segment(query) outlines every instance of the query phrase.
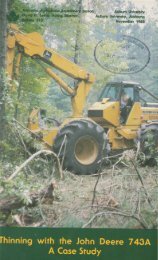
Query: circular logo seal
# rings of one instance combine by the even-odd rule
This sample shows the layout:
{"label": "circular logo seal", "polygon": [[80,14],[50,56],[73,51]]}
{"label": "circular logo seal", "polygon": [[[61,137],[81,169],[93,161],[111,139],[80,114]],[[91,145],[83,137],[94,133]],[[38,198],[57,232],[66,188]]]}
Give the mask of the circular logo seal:
{"label": "circular logo seal", "polygon": [[107,39],[99,41],[95,47],[94,52],[95,61],[97,62],[99,66],[108,71],[113,73],[122,74],[130,74],[137,73],[143,70],[148,64],[150,60],[150,51],[146,44],[141,41],[137,38],[125,35],[118,35],[111,37],[107,37]]}

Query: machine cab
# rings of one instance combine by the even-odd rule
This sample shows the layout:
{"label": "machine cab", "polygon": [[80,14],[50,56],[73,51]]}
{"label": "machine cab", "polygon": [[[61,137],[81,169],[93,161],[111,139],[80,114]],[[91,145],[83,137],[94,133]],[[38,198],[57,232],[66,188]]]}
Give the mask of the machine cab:
{"label": "machine cab", "polygon": [[101,93],[99,100],[100,102],[106,98],[107,99],[108,98],[110,102],[119,102],[120,116],[120,124],[129,124],[132,123],[128,121],[128,119],[133,108],[136,103],[138,107],[139,106],[140,106],[139,90],[140,90],[139,84],[134,82],[128,82],[122,81],[124,82],[111,82],[107,84]]}
{"label": "machine cab", "polygon": [[104,98],[109,98],[109,101],[120,101],[121,103],[121,97],[126,94],[131,100],[132,101],[133,99],[133,102],[139,102],[139,93],[140,87],[139,89],[139,84],[134,82],[128,82],[122,81],[124,82],[112,82],[108,83],[102,91],[99,97],[99,101],[100,101]]}
{"label": "machine cab", "polygon": [[107,84],[101,93],[100,98],[99,96],[99,101],[101,101],[105,98],[108,98],[110,102],[111,101],[119,102],[120,110],[120,123],[122,124],[126,124],[128,122],[128,118],[133,107],[135,103],[140,102],[139,93],[140,88],[138,83],[132,82],[128,82],[124,81],[122,82],[111,82]]}
{"label": "machine cab", "polygon": [[122,125],[129,125],[133,126],[140,125],[141,117],[141,107],[139,93],[140,89],[140,85],[138,83],[132,82],[128,82],[125,81],[121,82],[110,82],[105,86],[100,95],[97,102],[90,108],[88,112],[88,116],[98,123],[105,126],[106,124],[109,128],[110,125],[116,127]]}
{"label": "machine cab", "polygon": [[102,91],[99,97],[98,102],[97,101],[88,112],[89,117],[98,122],[101,122],[101,119],[111,125],[117,126],[122,125],[138,125],[140,124],[141,116],[141,109],[139,93],[140,87],[141,86],[137,83],[133,82],[128,82],[122,81],[124,82],[112,82],[108,83]]}

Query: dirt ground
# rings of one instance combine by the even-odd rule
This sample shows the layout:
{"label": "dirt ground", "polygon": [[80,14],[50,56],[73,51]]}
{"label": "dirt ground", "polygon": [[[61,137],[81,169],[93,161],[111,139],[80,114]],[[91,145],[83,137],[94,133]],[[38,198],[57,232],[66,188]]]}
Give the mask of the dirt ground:
{"label": "dirt ground", "polygon": [[[138,167],[129,162],[111,165],[102,169],[99,174],[84,176],[75,175],[67,171],[63,171],[64,177],[62,180],[55,177],[55,169],[54,165],[49,165],[48,161],[43,162],[39,159],[28,166],[15,177],[11,183],[8,183],[1,195],[3,201],[5,195],[8,199],[13,196],[17,197],[21,200],[25,201],[24,206],[12,211],[6,220],[1,214],[1,225],[16,226],[27,226],[70,227],[89,227],[120,228],[153,228],[157,227],[158,217],[158,167]],[[51,181],[54,184],[53,197],[46,199],[39,199],[38,204],[34,207],[27,206],[30,202],[30,194],[37,193]],[[8,177],[15,169],[10,165],[7,169]],[[7,176],[5,170],[1,176],[2,181]]]}
{"label": "dirt ground", "polygon": [[44,222],[43,226],[60,227],[96,227],[119,228],[155,228],[157,223],[158,195],[158,168],[139,168],[139,175],[132,166],[130,167],[124,167],[113,169],[113,168],[104,170],[101,174],[89,176],[78,176],[68,172],[64,172],[64,180],[56,181],[54,193],[54,200],[50,206],[50,203],[41,205],[41,209]]}

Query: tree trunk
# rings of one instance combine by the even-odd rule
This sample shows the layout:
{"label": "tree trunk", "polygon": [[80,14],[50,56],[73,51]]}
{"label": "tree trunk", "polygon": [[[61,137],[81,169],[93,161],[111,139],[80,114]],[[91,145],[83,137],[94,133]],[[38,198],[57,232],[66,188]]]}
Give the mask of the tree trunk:
{"label": "tree trunk", "polygon": [[6,0],[0,0],[0,139],[3,140],[4,140],[5,136],[5,119],[6,121],[5,112],[5,77],[6,59],[6,46],[7,28],[7,5],[8,1]]}
{"label": "tree trunk", "polygon": [[78,64],[79,63],[79,59],[81,40],[81,31],[82,19],[83,7],[82,0],[79,0],[78,4],[79,8],[79,15],[78,19],[79,19],[78,21],[76,33],[76,38],[75,47],[74,62],[74,63]]}
{"label": "tree trunk", "polygon": [[[53,202],[54,194],[54,185],[52,182],[42,189],[42,190],[35,192],[30,193],[30,201],[27,205],[29,207],[35,207],[38,203],[40,198],[41,199],[45,200],[48,199],[52,199]],[[20,208],[24,206],[26,206],[26,203],[20,198],[16,196],[8,196],[7,194],[7,196],[2,199],[1,198],[0,205],[0,212],[6,213],[10,213],[12,210]]]}

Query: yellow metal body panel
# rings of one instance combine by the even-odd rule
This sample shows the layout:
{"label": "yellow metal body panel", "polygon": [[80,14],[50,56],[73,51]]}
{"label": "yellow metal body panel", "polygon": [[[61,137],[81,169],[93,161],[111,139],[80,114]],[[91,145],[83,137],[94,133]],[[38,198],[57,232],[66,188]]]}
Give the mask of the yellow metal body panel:
{"label": "yellow metal body panel", "polygon": [[59,129],[58,127],[54,127],[54,128],[47,130],[42,130],[43,137],[43,141],[51,147],[53,146],[54,140],[57,134]]}
{"label": "yellow metal body panel", "polygon": [[158,107],[142,107],[142,121],[144,122],[152,120],[158,120]]}
{"label": "yellow metal body panel", "polygon": [[[119,123],[120,113],[120,106],[119,102],[116,101],[114,102],[109,101],[108,97],[107,99],[103,99],[103,101],[101,102],[97,102],[93,104],[89,111],[92,110],[98,111],[102,111],[102,117],[98,117],[98,119],[100,119],[107,124],[109,124],[113,126],[119,126],[120,122]],[[96,120],[98,123],[97,117]],[[92,119],[94,120],[93,117]]]}
{"label": "yellow metal body panel", "polygon": [[120,110],[120,106],[119,102],[107,102],[106,104],[106,108],[104,109],[103,116],[104,120],[105,120],[109,123],[114,126],[119,126]]}
{"label": "yellow metal body panel", "polygon": [[138,127],[137,126],[134,130],[132,127],[128,126],[123,126],[119,128],[116,128],[117,133],[118,133],[122,136],[128,140],[132,140],[136,138],[137,136]]}
{"label": "yellow metal body panel", "polygon": [[[126,121],[125,125],[120,125],[114,129],[115,128],[111,128],[108,133],[109,141],[111,143],[112,147],[112,149],[124,149],[128,148],[133,147],[133,139],[134,141],[137,137],[137,132],[141,125],[141,114],[142,116],[141,106],[139,102],[135,102],[130,112]],[[120,121],[120,116],[119,118],[119,123]]]}
{"label": "yellow metal body panel", "polygon": [[122,136],[122,135],[117,132],[116,128],[111,128],[110,130],[109,128],[108,134],[107,132],[109,142],[111,146],[111,149],[114,150],[124,149],[128,149],[132,147],[133,147],[133,140],[128,140]]}
{"label": "yellow metal body panel", "polygon": [[142,113],[141,106],[140,102],[135,102],[130,112],[125,125],[130,127],[131,126],[139,126],[141,125],[142,117],[141,119]]}

